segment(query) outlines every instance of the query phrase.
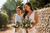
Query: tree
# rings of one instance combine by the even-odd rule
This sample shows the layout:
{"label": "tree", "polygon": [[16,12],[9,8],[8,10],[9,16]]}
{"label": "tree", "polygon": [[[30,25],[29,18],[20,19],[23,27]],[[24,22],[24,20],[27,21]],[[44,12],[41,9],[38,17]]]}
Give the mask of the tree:
{"label": "tree", "polygon": [[28,1],[32,4],[33,8],[33,9],[37,8],[37,0],[30,0]]}
{"label": "tree", "polygon": [[20,0],[17,0],[16,3],[16,7],[19,6],[23,7],[24,4],[22,2],[24,1]]}
{"label": "tree", "polygon": [[31,1],[33,8],[43,8],[46,4],[50,3],[50,0],[29,0],[30,3]]}
{"label": "tree", "polygon": [[[10,1],[10,0],[7,0],[7,2],[4,3],[1,9],[3,10],[1,11],[6,11],[9,17],[9,20],[11,20],[11,17],[16,13],[16,9],[12,10],[8,9],[7,6],[8,1]],[[16,4],[16,8],[18,6],[22,6],[23,8],[23,5],[22,0],[16,0],[18,1],[12,0],[11,1],[14,1]]]}
{"label": "tree", "polygon": [[2,8],[1,8],[3,12],[5,10],[7,13],[9,17],[9,21],[11,18],[11,10],[8,9],[6,3],[7,5],[7,1],[5,4],[3,4]]}

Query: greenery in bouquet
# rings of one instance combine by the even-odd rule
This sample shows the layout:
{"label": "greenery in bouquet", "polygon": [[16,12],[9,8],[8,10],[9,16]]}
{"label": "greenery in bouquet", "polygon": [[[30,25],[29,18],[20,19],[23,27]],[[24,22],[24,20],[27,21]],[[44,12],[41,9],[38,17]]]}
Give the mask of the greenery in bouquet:
{"label": "greenery in bouquet", "polygon": [[12,24],[12,28],[13,27],[17,28],[21,26],[21,23],[17,21],[18,22],[13,22]]}
{"label": "greenery in bouquet", "polygon": [[22,28],[24,28],[29,29],[27,28],[32,28],[33,24],[34,25],[33,21],[32,23],[31,20],[25,19],[22,24]]}

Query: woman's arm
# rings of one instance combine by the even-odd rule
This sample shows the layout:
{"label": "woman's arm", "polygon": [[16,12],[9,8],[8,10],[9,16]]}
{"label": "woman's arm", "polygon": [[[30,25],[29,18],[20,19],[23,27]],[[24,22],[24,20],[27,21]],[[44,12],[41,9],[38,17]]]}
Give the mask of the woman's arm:
{"label": "woman's arm", "polygon": [[15,18],[16,14],[14,14],[13,18],[13,22],[15,22]]}
{"label": "woman's arm", "polygon": [[36,11],[34,15],[36,23],[33,25],[33,27],[37,25],[38,23],[38,16]]}
{"label": "woman's arm", "polygon": [[24,13],[23,12],[22,17],[22,22],[25,18],[23,17]]}
{"label": "woman's arm", "polygon": [[22,22],[24,19],[24,17],[22,17]]}

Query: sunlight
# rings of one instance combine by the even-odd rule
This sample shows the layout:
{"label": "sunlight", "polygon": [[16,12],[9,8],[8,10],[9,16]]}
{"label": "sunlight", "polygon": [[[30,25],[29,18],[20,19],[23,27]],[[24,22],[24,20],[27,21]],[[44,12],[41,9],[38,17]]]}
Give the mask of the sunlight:
{"label": "sunlight", "polygon": [[0,0],[0,9],[2,6],[6,1],[7,0]]}

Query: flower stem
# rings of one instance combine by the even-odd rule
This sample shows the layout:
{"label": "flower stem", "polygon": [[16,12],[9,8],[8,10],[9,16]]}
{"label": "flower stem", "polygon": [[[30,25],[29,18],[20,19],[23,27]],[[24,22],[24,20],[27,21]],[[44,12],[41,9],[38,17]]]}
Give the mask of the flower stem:
{"label": "flower stem", "polygon": [[26,33],[28,33],[28,30],[26,30]]}

